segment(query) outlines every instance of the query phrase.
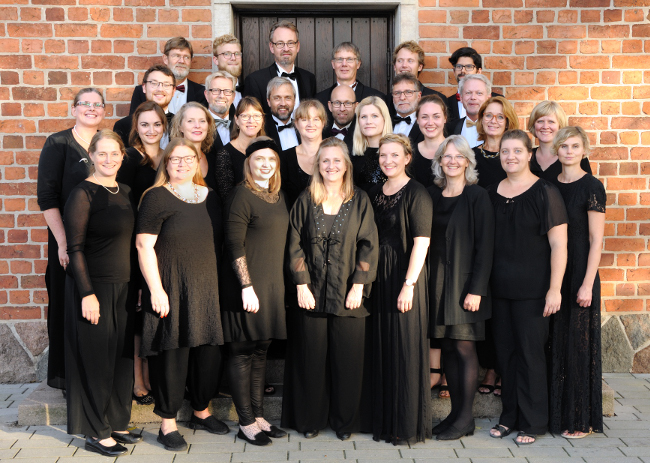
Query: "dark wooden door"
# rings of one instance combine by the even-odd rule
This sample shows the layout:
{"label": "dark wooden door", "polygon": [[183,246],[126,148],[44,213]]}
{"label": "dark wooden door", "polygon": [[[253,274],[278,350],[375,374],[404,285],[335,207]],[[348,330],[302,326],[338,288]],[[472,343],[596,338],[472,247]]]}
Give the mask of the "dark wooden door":
{"label": "dark wooden door", "polygon": [[331,65],[331,53],[333,48],[341,42],[350,41],[360,48],[362,63],[357,75],[360,82],[386,93],[389,85],[393,36],[393,18],[391,13],[377,14],[347,12],[343,15],[332,12],[296,11],[287,12],[275,11],[244,10],[237,12],[236,34],[242,42],[243,56],[243,74],[247,75],[258,69],[269,66],[273,61],[268,45],[268,36],[271,26],[277,21],[286,19],[296,24],[300,35],[300,51],[297,58],[296,65],[315,73],[318,91],[328,88],[336,81]]}

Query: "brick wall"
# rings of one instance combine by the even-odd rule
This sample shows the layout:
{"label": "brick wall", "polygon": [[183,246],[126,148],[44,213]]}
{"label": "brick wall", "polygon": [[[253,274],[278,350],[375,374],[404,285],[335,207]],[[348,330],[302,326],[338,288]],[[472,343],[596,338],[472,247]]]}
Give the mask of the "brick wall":
{"label": "brick wall", "polygon": [[[650,222],[650,193],[647,188],[650,160],[650,0],[418,0],[419,40],[427,53],[427,64],[422,80],[450,95],[454,82],[447,57],[457,47],[471,45],[484,55],[487,74],[517,109],[523,123],[535,103],[546,98],[558,100],[570,116],[570,122],[588,129],[594,148],[591,157],[593,170],[609,191],[605,245],[601,266],[604,312],[650,312]],[[0,321],[41,320],[46,316],[44,281],[46,234],[35,196],[39,150],[49,134],[71,126],[70,103],[77,89],[90,85],[104,88],[107,104],[105,127],[111,127],[116,117],[126,115],[132,89],[147,67],[158,61],[165,40],[178,34],[189,38],[195,47],[194,78],[199,79],[211,71],[212,12],[209,0],[0,0]]]}

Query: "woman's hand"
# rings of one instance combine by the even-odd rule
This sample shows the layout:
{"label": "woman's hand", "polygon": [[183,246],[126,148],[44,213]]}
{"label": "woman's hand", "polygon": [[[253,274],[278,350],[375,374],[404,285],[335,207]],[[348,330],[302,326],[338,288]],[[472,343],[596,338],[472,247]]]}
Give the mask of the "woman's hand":
{"label": "woman's hand", "polygon": [[301,308],[309,310],[315,310],[315,300],[307,284],[303,284],[301,285],[297,285],[297,294],[298,304]]}
{"label": "woman's hand", "polygon": [[99,320],[100,314],[100,306],[97,298],[95,294],[91,294],[82,298],[81,304],[82,312],[82,316],[92,324],[97,325]]}
{"label": "woman's hand", "polygon": [[580,307],[590,307],[592,302],[593,286],[583,283],[579,289],[577,295],[577,302]]}
{"label": "woman's hand", "polygon": [[361,304],[363,296],[363,284],[353,284],[347,296],[345,303],[345,308],[352,310],[359,308]]}
{"label": "woman's hand", "polygon": [[397,307],[400,312],[404,313],[412,309],[412,305],[414,286],[408,286],[404,284],[399,294],[397,301]]}
{"label": "woman's hand", "polygon": [[470,294],[468,293],[464,301],[464,309],[469,311],[474,312],[478,311],[480,306],[481,297],[480,295],[476,295]]}
{"label": "woman's hand", "polygon": [[66,269],[69,263],[69,257],[67,253],[67,246],[63,245],[65,246],[59,246],[58,249],[58,256],[60,264],[64,269]]}
{"label": "woman's hand", "polygon": [[160,318],[163,318],[167,316],[170,310],[168,296],[165,291],[161,288],[162,289],[152,290],[151,294],[151,298],[152,308],[156,313],[160,314]]}
{"label": "woman's hand", "polygon": [[260,307],[259,304],[259,300],[252,286],[250,286],[242,289],[242,297],[243,309],[248,312],[254,313],[258,312]]}
{"label": "woman's hand", "polygon": [[546,303],[544,309],[543,316],[547,317],[559,311],[561,303],[561,294],[560,290],[549,289],[546,296]]}

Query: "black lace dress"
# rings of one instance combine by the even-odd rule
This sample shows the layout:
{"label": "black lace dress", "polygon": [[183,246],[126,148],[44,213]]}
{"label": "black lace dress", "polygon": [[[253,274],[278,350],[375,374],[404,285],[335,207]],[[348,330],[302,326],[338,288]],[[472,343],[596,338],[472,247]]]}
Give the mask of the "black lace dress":
{"label": "black lace dress", "polygon": [[354,184],[367,192],[374,186],[378,184],[383,184],[387,179],[379,165],[378,156],[378,148],[374,148],[368,147],[365,151],[363,156],[351,156],[351,160],[353,165],[353,176]]}
{"label": "black lace dress", "polygon": [[592,303],[590,307],[580,307],[577,302],[577,294],[585,276],[590,246],[589,235],[588,210],[605,214],[606,195],[603,184],[591,175],[585,175],[580,180],[566,184],[554,181],[564,199],[569,218],[568,233],[568,260],[562,288],[562,309],[552,316],[549,341],[550,349],[550,385],[549,390],[550,416],[550,432],[588,432],[591,427],[594,432],[603,432],[601,366],[601,346],[600,281],[597,273],[593,284]]}

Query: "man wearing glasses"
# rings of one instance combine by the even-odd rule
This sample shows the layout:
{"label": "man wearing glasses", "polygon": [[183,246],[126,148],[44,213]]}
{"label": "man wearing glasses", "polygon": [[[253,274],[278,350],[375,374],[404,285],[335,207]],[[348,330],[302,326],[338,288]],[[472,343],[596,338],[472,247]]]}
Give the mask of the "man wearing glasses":
{"label": "man wearing glasses", "polygon": [[284,20],[273,24],[269,36],[269,48],[276,61],[267,68],[262,68],[245,78],[244,95],[255,97],[259,100],[266,115],[270,114],[270,109],[266,99],[268,82],[275,77],[284,77],[289,79],[295,91],[295,108],[299,105],[300,99],[312,98],[316,93],[316,80],[314,74],[304,69],[298,67],[294,65],[300,47],[298,30],[292,22]]}
{"label": "man wearing glasses", "polygon": [[392,99],[396,114],[393,116],[393,132],[402,134],[410,138],[412,147],[424,138],[416,121],[416,109],[422,95],[420,83],[415,75],[408,73],[404,73],[396,76],[393,81],[392,90]]}
{"label": "man wearing glasses", "polygon": [[333,90],[338,86],[345,85],[350,87],[354,92],[356,96],[356,101],[360,101],[369,96],[377,96],[384,99],[385,95],[381,92],[373,88],[367,86],[357,80],[357,72],[362,64],[360,51],[357,46],[350,42],[343,42],[333,50],[331,63],[336,77],[336,83],[330,87],[318,93],[315,97],[323,104],[327,111],[329,121],[332,117],[332,112],[328,104]]}
{"label": "man wearing glasses", "polygon": [[226,71],[219,71],[212,74],[206,78],[205,87],[205,96],[209,105],[209,110],[214,119],[218,135],[215,139],[211,149],[214,154],[230,142],[230,134],[234,117],[235,111],[233,104],[236,95],[235,88],[236,78]]}
{"label": "man wearing glasses", "polygon": [[225,34],[214,39],[213,44],[213,62],[217,67],[219,71],[226,71],[236,79],[235,86],[236,91],[233,104],[236,108],[242,96],[242,92],[243,84],[240,83],[242,68],[242,54],[240,41],[234,36],[230,34]]}
{"label": "man wearing glasses", "polygon": [[266,101],[269,107],[270,112],[266,114],[265,121],[265,129],[266,135],[272,138],[276,143],[284,151],[294,147],[300,144],[300,139],[292,118],[295,105],[296,94],[292,82],[287,78],[279,77],[275,77],[269,81],[267,88],[267,96]]}
{"label": "man wearing glasses", "polygon": [[[190,71],[193,54],[192,44],[183,37],[174,37],[166,42],[163,57],[163,63],[173,72],[176,82],[176,90],[171,101],[169,103],[169,111],[174,114],[186,103],[190,101],[195,101],[207,107],[208,105],[204,95],[204,86],[186,78]],[[140,86],[137,86],[133,93],[129,114],[132,114],[139,105],[146,100],[144,92]]]}
{"label": "man wearing glasses", "polygon": [[332,115],[332,120],[331,125],[326,126],[323,131],[323,139],[334,136],[344,141],[348,147],[349,154],[352,154],[353,137],[355,126],[355,111],[358,104],[356,100],[356,95],[354,90],[348,85],[341,85],[333,87],[330,98],[327,103],[327,107]]}

